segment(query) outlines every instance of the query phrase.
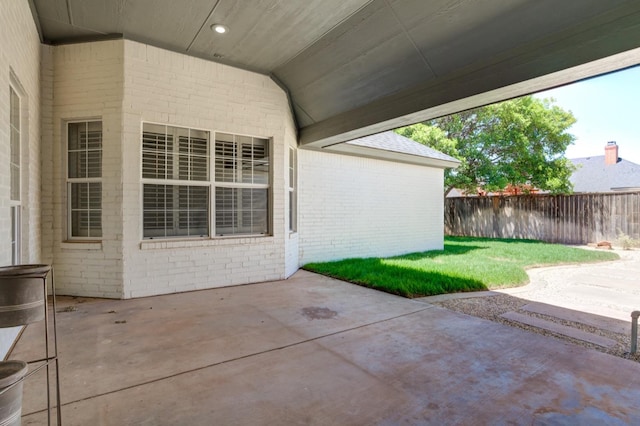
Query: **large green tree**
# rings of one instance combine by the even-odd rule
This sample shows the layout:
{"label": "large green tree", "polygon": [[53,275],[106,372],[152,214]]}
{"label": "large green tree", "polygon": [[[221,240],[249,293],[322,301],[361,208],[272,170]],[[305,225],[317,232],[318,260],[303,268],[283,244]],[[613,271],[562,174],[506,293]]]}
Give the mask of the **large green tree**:
{"label": "large green tree", "polygon": [[395,130],[400,134],[459,159],[462,163],[457,169],[445,171],[445,196],[453,187],[474,193],[479,188],[489,191],[500,191],[510,185],[528,185],[554,193],[567,193],[573,190],[569,179],[575,167],[564,155],[567,148],[576,138],[567,131],[576,120],[572,114],[553,104],[553,99],[538,99],[531,95],[424,122]]}

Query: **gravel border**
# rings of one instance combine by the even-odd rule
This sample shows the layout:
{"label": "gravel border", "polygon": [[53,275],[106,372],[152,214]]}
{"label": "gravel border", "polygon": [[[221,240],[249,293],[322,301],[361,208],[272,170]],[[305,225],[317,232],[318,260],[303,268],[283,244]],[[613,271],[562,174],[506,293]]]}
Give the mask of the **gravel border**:
{"label": "gravel border", "polygon": [[[469,295],[462,295],[444,300],[432,299],[425,302],[446,308],[461,313],[489,320],[572,343],[581,346],[640,363],[640,351],[633,355],[629,355],[630,341],[630,333],[622,334],[613,332],[577,322],[568,321],[550,316],[527,311],[520,309],[531,302],[507,294],[493,293],[475,296]],[[616,346],[608,349],[600,346],[542,329],[503,318],[499,316],[511,311],[543,319],[605,337],[618,342]]]}

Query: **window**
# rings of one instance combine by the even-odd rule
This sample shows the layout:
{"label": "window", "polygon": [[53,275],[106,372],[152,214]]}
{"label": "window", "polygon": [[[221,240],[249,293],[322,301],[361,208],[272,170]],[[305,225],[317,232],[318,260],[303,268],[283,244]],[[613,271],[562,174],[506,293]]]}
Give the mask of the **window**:
{"label": "window", "polygon": [[297,229],[297,199],[296,188],[297,184],[296,180],[297,176],[297,165],[296,152],[295,148],[291,147],[289,149],[289,186],[288,190],[289,224],[289,228],[290,232],[295,232]]}
{"label": "window", "polygon": [[221,133],[217,133],[215,143],[215,235],[265,235],[269,233],[269,188],[270,176],[269,153],[269,140],[265,139]]}
{"label": "window", "polygon": [[209,133],[205,131],[145,123],[144,122],[142,140],[143,215],[143,238],[209,236],[209,206],[210,202],[209,155]]}
{"label": "window", "polygon": [[11,265],[17,265],[21,263],[21,259],[20,236],[21,234],[20,229],[21,225],[20,218],[20,206],[12,205],[14,206],[10,206],[11,224]]}
{"label": "window", "polygon": [[21,206],[21,149],[21,128],[20,123],[21,107],[20,98],[12,86],[10,86],[10,115],[9,120],[10,126],[10,157],[9,161],[10,179],[10,204],[11,230],[11,260],[13,265],[21,263],[21,250],[20,246],[21,232],[20,218]]}
{"label": "window", "polygon": [[[269,231],[269,190],[270,186],[269,141],[265,139],[221,133],[216,134],[212,150],[210,146],[210,133],[206,131],[147,123],[143,123],[142,146],[143,212],[143,238],[198,237],[240,235],[266,235]],[[212,165],[213,173],[210,173],[210,158],[213,153]]]}
{"label": "window", "polygon": [[102,238],[102,123],[98,121],[67,123],[67,167],[68,223],[68,239],[93,239]]}
{"label": "window", "polygon": [[10,192],[12,201],[20,202],[20,144],[21,134],[20,121],[20,99],[14,89],[10,86],[10,172],[11,188]]}

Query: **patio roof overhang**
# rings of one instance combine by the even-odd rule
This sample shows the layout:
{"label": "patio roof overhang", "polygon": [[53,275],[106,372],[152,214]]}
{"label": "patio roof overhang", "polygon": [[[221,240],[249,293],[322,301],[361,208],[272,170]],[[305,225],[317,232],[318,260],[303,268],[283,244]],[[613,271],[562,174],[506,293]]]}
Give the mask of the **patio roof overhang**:
{"label": "patio roof overhang", "polygon": [[[173,0],[82,0],[29,0],[43,41],[52,44],[120,37],[270,75],[288,93],[298,129],[300,145],[320,148],[404,125],[564,84],[637,64],[640,59],[640,24],[640,2],[633,0],[535,0],[429,0],[311,0],[300,2],[273,0],[191,0],[187,3]],[[217,34],[213,24],[224,24],[227,34]]]}

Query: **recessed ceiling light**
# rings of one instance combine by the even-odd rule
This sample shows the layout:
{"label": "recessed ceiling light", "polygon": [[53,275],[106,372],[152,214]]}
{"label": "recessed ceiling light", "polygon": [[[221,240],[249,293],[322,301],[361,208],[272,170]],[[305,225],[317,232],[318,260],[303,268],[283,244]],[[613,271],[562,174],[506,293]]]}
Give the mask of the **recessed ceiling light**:
{"label": "recessed ceiling light", "polygon": [[219,34],[224,34],[228,32],[229,30],[230,29],[226,26],[221,24],[212,24],[211,27],[211,29],[215,32]]}

